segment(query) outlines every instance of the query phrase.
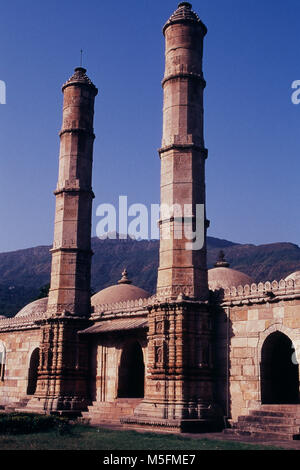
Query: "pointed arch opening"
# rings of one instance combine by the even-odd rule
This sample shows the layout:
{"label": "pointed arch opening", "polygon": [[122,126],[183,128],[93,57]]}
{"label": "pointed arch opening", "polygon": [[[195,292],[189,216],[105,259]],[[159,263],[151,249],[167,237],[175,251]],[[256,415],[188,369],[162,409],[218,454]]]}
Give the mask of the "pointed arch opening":
{"label": "pointed arch opening", "polygon": [[34,394],[36,390],[38,375],[39,357],[39,348],[35,348],[37,349],[34,349],[31,355],[30,360],[28,373],[28,377],[27,394],[30,395],[34,395]]}
{"label": "pointed arch opening", "polygon": [[145,370],[143,356],[143,352],[140,344],[136,341],[125,345],[125,346],[122,352],[119,368],[118,379],[118,392],[117,394],[118,398],[144,398],[144,378]]}
{"label": "pointed arch opening", "polygon": [[268,336],[265,340],[262,347],[260,368],[261,384],[261,400],[262,404],[294,404],[299,403],[299,366],[295,357],[294,347],[291,339],[280,331],[276,331]]}

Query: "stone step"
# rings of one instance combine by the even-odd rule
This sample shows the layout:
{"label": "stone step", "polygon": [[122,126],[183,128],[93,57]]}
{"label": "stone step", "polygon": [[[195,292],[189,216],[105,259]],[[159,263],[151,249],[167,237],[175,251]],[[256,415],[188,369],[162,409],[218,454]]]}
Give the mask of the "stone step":
{"label": "stone step", "polygon": [[274,440],[277,441],[284,441],[296,439],[299,440],[300,436],[300,435],[296,435],[287,433],[269,432],[263,431],[253,431],[237,429],[231,429],[233,428],[229,429],[225,429],[223,432],[228,435],[235,435],[243,437],[249,437],[256,438],[262,441]]}
{"label": "stone step", "polygon": [[246,421],[245,422],[241,421],[235,427],[234,425],[234,429],[242,430],[255,431],[272,432],[292,434],[299,434],[299,426],[284,425],[278,424],[264,424],[255,422],[251,423],[250,423]]}
{"label": "stone step", "polygon": [[91,406],[100,406],[104,408],[105,407],[130,407],[137,406],[141,401],[141,399],[119,399],[114,402],[104,402],[94,401]]}
{"label": "stone step", "polygon": [[142,400],[143,399],[131,399],[126,398],[122,399],[118,399],[113,402],[93,402],[93,404],[89,406],[87,412],[82,413],[83,418],[88,419],[91,424],[111,423],[116,424],[120,424],[120,418],[133,415],[135,409]]}
{"label": "stone step", "polygon": [[117,404],[124,403],[133,404],[137,404],[141,402],[143,400],[140,398],[118,398],[115,403]]}
{"label": "stone step", "polygon": [[289,412],[295,414],[300,414],[300,405],[296,404],[288,405],[290,404],[278,404],[274,405],[261,405],[260,411],[266,411],[285,412]]}
{"label": "stone step", "polygon": [[88,408],[92,408],[92,406],[95,410],[97,408],[105,410],[104,409],[110,410],[111,409],[131,409],[136,407],[138,405],[136,404],[131,404],[133,405],[127,404],[117,404],[119,405],[107,404],[96,403],[88,406],[90,407]]}
{"label": "stone step", "polygon": [[255,415],[250,415],[246,416],[240,416],[238,419],[238,423],[243,423],[245,422],[250,424],[255,423],[268,425],[279,424],[288,426],[292,426],[295,425],[295,419],[292,417],[284,417],[286,416],[278,417],[271,416]]}
{"label": "stone step", "polygon": [[121,415],[126,415],[133,413],[134,409],[133,408],[129,409],[118,409],[104,410],[92,408],[87,410],[89,411],[87,412],[92,413],[103,414],[104,416]]}
{"label": "stone step", "polygon": [[32,413],[41,414],[41,408],[39,407],[31,407],[23,406],[25,407],[15,408],[15,412],[20,413]]}
{"label": "stone step", "polygon": [[119,415],[115,416],[109,415],[104,415],[100,413],[96,413],[82,412],[81,414],[84,419],[88,419],[91,424],[105,423],[109,423],[120,424],[120,417]]}
{"label": "stone step", "polygon": [[107,413],[105,414],[114,413],[127,413],[136,408],[134,407],[127,408],[123,407],[113,407],[109,408],[93,407],[88,407],[88,411],[92,411],[100,413]]}
{"label": "stone step", "polygon": [[25,408],[29,400],[29,399],[25,398],[20,400],[19,401],[10,403],[4,406],[4,410],[7,412],[13,412],[17,411],[20,408]]}
{"label": "stone step", "polygon": [[280,417],[284,418],[285,417],[289,418],[293,418],[298,415],[293,414],[295,413],[289,412],[279,411],[255,410],[251,410],[250,413],[251,416],[255,416],[260,417],[260,416],[265,417],[276,417],[280,418]]}
{"label": "stone step", "polygon": [[285,440],[300,439],[300,405],[282,405],[262,405],[258,410],[250,410],[249,415],[239,416],[237,421],[233,424],[231,429],[226,429],[224,432],[228,434],[233,433],[240,435],[272,439],[281,439]]}

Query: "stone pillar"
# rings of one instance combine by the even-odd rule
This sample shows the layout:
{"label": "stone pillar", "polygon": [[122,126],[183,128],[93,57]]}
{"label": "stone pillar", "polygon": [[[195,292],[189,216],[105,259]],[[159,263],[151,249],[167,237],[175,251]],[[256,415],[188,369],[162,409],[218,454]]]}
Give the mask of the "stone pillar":
{"label": "stone pillar", "polygon": [[75,412],[86,407],[88,383],[88,354],[85,339],[77,334],[78,330],[85,328],[89,324],[90,306],[91,242],[91,222],[93,193],[91,184],[94,134],[93,130],[94,100],[98,90],[87,76],[85,68],[77,67],[74,74],[62,87],[64,96],[62,129],[60,135],[59,173],[57,187],[55,191],[56,201],[54,239],[52,255],[51,280],[46,319],[40,322],[42,333],[37,387],[35,397],[29,402],[28,407],[41,408],[47,411],[66,411]]}
{"label": "stone pillar", "polygon": [[[182,2],[163,28],[166,41],[166,65],[163,83],[164,95],[162,147],[159,152],[161,160],[161,204],[190,207],[190,211],[184,219],[175,213],[162,214],[160,225],[160,260],[158,273],[157,298],[149,305],[148,360],[145,398],[135,411],[134,417],[124,420],[129,423],[158,426],[162,429],[193,430],[197,431],[215,429],[219,418],[214,402],[212,351],[212,320],[208,304],[208,289],[206,255],[206,226],[205,209],[197,221],[197,205],[205,206],[205,177],[204,168],[207,152],[204,146],[203,131],[203,90],[205,86],[202,70],[203,39],[207,31],[205,26],[187,2]],[[186,245],[188,238],[178,236],[179,230],[183,234],[183,224],[187,225],[187,232],[194,231],[196,223],[202,225],[203,243],[192,249]]]}

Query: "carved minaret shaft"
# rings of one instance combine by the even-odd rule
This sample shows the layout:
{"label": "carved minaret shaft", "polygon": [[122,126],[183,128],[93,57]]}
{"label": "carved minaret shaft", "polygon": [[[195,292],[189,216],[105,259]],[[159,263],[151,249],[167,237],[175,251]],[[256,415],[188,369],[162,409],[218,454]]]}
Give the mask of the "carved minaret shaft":
{"label": "carved minaret shaft", "polygon": [[90,292],[91,248],[91,215],[93,194],[91,185],[94,132],[93,132],[94,100],[97,93],[97,89],[85,74],[86,70],[79,66],[72,77],[64,84],[63,89],[64,96],[62,129],[60,133],[60,140],[59,173],[56,191],[56,204],[54,238],[52,253],[51,283],[48,304],[48,314],[67,312],[77,316],[88,317],[90,310]]}
{"label": "carved minaret shaft", "polygon": [[[207,31],[205,26],[191,9],[191,4],[182,2],[163,28],[165,39],[165,73],[163,81],[164,100],[163,111],[163,128],[162,147],[159,152],[161,160],[161,205],[171,208],[170,213],[161,211],[160,230],[160,258],[157,288],[158,295],[167,298],[175,298],[181,293],[196,299],[206,299],[208,291],[207,282],[205,200],[205,162],[207,151],[204,146],[203,129],[203,92],[205,85],[202,69],[203,39]],[[191,232],[196,233],[192,249],[186,244],[191,242]],[[180,213],[175,207],[179,207]]]}
{"label": "carved minaret shaft", "polygon": [[97,90],[87,76],[85,68],[77,67],[73,75],[63,86],[64,101],[63,106],[63,120],[60,138],[59,174],[56,192],[56,204],[54,238],[52,253],[51,281],[46,318],[40,321],[42,338],[41,343],[37,387],[34,397],[26,407],[35,410],[67,411],[78,412],[86,408],[88,393],[88,349],[84,338],[79,337],[78,331],[87,327],[90,310],[91,232],[91,217],[93,193],[91,188],[94,133],[93,129],[94,101]]}

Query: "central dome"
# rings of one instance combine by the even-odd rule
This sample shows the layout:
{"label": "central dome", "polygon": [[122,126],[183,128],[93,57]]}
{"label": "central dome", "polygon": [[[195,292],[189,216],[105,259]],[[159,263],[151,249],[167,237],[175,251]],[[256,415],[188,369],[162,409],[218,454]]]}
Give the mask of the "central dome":
{"label": "central dome", "polygon": [[118,284],[108,287],[100,291],[91,297],[91,304],[92,306],[108,304],[116,303],[131,300],[137,300],[146,298],[150,297],[150,293],[145,290],[134,285],[132,285],[131,281],[127,277],[127,272],[125,269],[122,274],[122,278],[118,282]]}

